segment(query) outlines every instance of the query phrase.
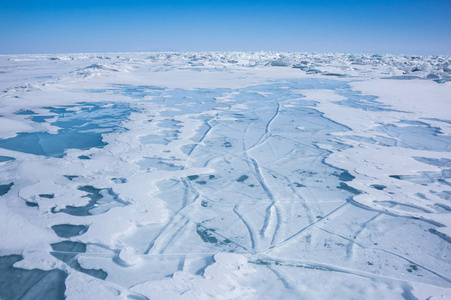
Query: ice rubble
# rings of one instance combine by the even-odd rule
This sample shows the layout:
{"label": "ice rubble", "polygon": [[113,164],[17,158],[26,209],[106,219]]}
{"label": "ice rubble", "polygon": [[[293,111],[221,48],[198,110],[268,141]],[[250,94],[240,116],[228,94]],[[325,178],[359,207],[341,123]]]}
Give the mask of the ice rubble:
{"label": "ice rubble", "polygon": [[48,284],[13,285],[9,278],[22,274],[34,280],[43,276],[56,285],[53,298],[94,298],[150,299],[154,297],[247,299],[302,298],[406,298],[448,295],[451,287],[449,199],[451,124],[449,118],[450,56],[431,56],[245,52],[207,53],[134,53],[0,56],[0,135],[0,212],[1,266],[4,270],[0,285],[9,287],[0,296],[13,297],[29,292],[36,295],[47,290]]}

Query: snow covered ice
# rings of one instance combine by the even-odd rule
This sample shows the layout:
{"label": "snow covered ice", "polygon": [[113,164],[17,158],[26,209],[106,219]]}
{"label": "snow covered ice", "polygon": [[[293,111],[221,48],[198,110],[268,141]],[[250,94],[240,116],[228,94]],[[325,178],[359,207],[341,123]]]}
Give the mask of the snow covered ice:
{"label": "snow covered ice", "polygon": [[0,299],[276,299],[443,299],[451,297],[451,89],[450,56],[423,56],[290,53],[229,53],[142,53],[0,56]]}

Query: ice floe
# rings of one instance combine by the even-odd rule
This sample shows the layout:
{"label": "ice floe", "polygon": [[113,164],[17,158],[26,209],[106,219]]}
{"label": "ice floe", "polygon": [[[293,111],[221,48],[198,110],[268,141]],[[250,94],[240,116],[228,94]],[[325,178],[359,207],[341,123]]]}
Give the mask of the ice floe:
{"label": "ice floe", "polygon": [[451,179],[450,56],[434,56],[252,52],[233,52],[72,54],[56,55],[0,55],[0,283],[0,298],[41,297],[52,299],[154,299],[291,299],[308,298],[416,299],[448,297],[451,289],[451,220]]}

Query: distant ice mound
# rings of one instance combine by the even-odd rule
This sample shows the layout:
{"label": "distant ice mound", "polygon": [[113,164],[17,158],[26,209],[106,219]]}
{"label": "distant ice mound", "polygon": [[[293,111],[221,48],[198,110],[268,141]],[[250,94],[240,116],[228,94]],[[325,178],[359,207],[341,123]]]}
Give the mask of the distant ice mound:
{"label": "distant ice mound", "polygon": [[130,266],[132,266],[138,264],[141,260],[139,256],[138,257],[134,249],[130,247],[124,247],[120,252],[118,256],[121,261],[122,262],[127,265]]}
{"label": "distant ice mound", "polygon": [[286,67],[290,67],[294,64],[288,60],[280,59],[277,60],[272,61],[268,64],[271,66]]}

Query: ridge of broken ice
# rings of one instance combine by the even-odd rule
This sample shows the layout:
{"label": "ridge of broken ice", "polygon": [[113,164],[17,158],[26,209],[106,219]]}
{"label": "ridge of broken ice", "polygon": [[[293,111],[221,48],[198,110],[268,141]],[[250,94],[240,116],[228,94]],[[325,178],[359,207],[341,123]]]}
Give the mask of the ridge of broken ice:
{"label": "ridge of broken ice", "polygon": [[369,54],[326,53],[276,52],[261,52],[165,52],[143,53],[80,54],[52,55],[21,55],[7,56],[8,60],[13,61],[53,60],[70,61],[97,60],[98,62],[77,71],[78,75],[89,76],[94,76],[96,71],[111,71],[118,72],[125,63],[150,62],[157,65],[161,64],[165,66],[197,68],[226,67],[254,67],[258,66],[275,67],[292,67],[311,74],[319,73],[328,76],[338,77],[343,76],[376,77],[391,79],[402,79],[406,80],[419,78],[437,81],[441,83],[451,80],[451,56],[437,55]]}

